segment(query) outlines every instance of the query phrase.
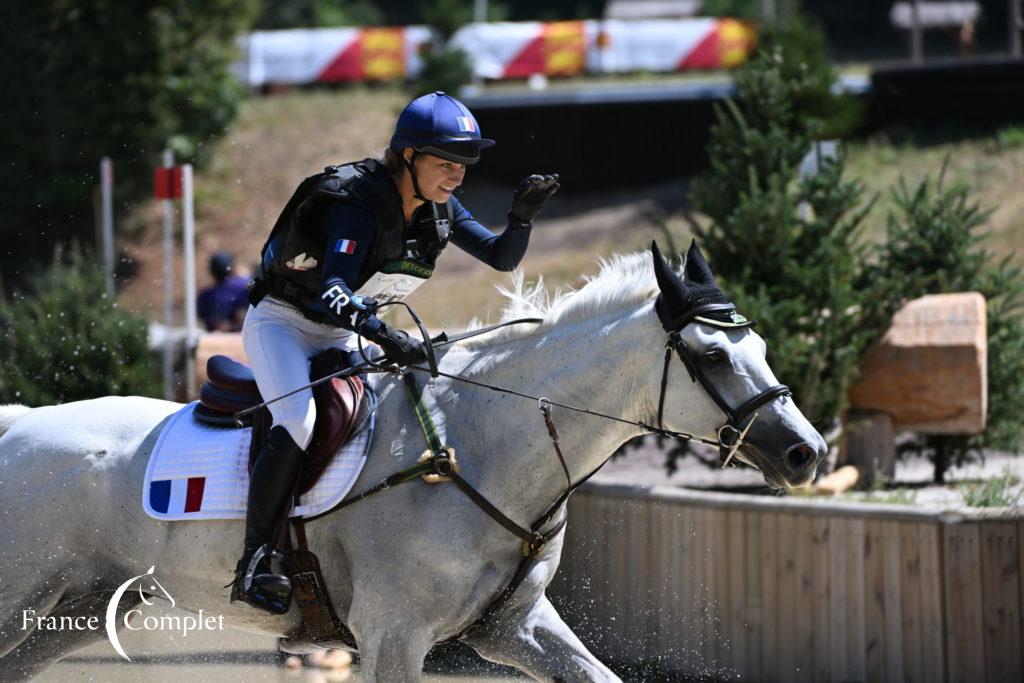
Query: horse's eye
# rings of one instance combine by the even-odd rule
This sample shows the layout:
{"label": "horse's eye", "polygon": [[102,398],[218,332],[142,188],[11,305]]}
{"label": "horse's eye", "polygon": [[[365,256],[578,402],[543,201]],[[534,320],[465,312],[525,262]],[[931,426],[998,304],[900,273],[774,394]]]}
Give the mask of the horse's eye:
{"label": "horse's eye", "polygon": [[721,349],[712,349],[703,354],[706,360],[712,363],[718,363],[724,361],[727,357],[725,352]]}

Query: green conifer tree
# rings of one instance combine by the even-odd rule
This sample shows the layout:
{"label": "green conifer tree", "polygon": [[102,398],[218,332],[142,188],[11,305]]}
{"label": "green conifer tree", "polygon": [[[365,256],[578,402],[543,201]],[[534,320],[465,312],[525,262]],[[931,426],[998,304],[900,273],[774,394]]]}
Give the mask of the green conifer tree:
{"label": "green conifer tree", "polygon": [[710,146],[711,170],[693,185],[692,204],[707,220],[691,217],[692,227],[719,280],[746,316],[757,318],[768,345],[770,361],[780,380],[791,387],[801,408],[821,431],[828,431],[836,422],[844,406],[847,389],[856,377],[858,360],[878,332],[877,325],[865,324],[865,301],[876,293],[856,287],[865,257],[865,248],[859,237],[860,224],[872,205],[860,183],[843,179],[844,158],[820,159],[817,174],[799,178],[798,167],[823,125],[817,118],[804,116],[799,106],[807,90],[819,87],[807,68],[793,68],[782,48],[760,54],[737,75],[737,98],[719,111]]}
{"label": "green conifer tree", "polygon": [[0,135],[0,205],[4,218],[0,225],[0,266],[8,283],[27,280],[27,263],[43,262],[55,244],[91,241],[94,231],[94,196],[101,156],[111,156],[116,167],[117,208],[151,192],[151,169],[167,145],[181,158],[201,163],[233,119],[245,90],[229,68],[240,56],[235,37],[247,28],[258,7],[254,0],[213,0],[185,3],[170,0],[144,0],[140,2],[40,0],[0,3],[0,43],[5,47],[5,65],[0,71],[0,97],[5,135]]}
{"label": "green conifer tree", "polygon": [[19,403],[33,406],[48,405],[115,394],[158,396],[161,389],[159,368],[147,349],[147,324],[144,318],[125,312],[106,296],[103,269],[89,264],[76,249],[65,264],[58,259],[49,270],[35,273],[27,293],[16,293],[0,301],[0,356],[5,360],[0,367],[0,403]]}

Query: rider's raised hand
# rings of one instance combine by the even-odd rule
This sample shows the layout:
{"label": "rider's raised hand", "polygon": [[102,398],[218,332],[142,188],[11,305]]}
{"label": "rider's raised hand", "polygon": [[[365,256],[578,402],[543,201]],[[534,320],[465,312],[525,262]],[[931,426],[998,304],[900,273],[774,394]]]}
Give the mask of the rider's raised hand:
{"label": "rider's raised hand", "polygon": [[524,226],[531,223],[549,197],[555,193],[560,187],[558,174],[545,175],[535,174],[529,176],[522,181],[514,192],[511,209],[508,214],[510,224],[517,227]]}

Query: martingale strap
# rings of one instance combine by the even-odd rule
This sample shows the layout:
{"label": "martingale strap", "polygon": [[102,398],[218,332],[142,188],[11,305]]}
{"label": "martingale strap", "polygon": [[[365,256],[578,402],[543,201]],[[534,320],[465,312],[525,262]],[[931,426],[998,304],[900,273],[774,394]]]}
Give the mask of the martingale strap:
{"label": "martingale strap", "polygon": [[537,534],[522,527],[503,513],[459,474],[450,459],[450,449],[442,445],[419,388],[412,373],[405,373],[402,378],[432,456],[431,460],[437,463],[438,474],[449,479],[468,497],[479,507],[507,530],[524,541],[524,546],[537,542]]}
{"label": "martingale strap", "polygon": [[513,577],[498,596],[486,607],[481,617],[468,628],[476,628],[491,618],[511,597],[524,580],[547,544],[563,530],[568,520],[565,516],[554,526],[546,532],[540,531],[558,512],[575,489],[590,477],[592,473],[574,485],[560,447],[557,431],[551,417],[550,401],[543,398],[539,400],[539,407],[544,417],[549,434],[567,481],[567,489],[544,514],[527,529],[517,523],[502,512],[490,501],[461,476],[451,460],[451,450],[442,445],[413,373],[408,372],[403,375],[403,382],[406,388],[432,456],[427,462],[435,462],[435,471],[451,481],[478,507],[509,532],[521,539],[522,558]]}
{"label": "martingale strap", "polygon": [[[573,483],[559,444],[558,434],[551,416],[551,401],[546,398],[539,399],[539,406],[567,482],[565,491],[544,514],[528,528],[521,526],[484,497],[457,471],[451,449],[444,447],[423,400],[423,395],[412,373],[405,373],[402,378],[429,448],[430,458],[390,475],[377,484],[325,511],[308,519],[316,519],[380,493],[389,488],[425,475],[434,475],[453,482],[476,506],[522,541],[522,557],[511,580],[492,602],[486,606],[477,621],[454,640],[489,620],[512,596],[526,578],[528,573],[546,547],[565,527],[567,518],[563,517],[547,531],[540,530],[557,515],[573,491],[599,471],[600,465],[580,480]],[[307,619],[320,628],[311,629],[321,640],[329,640],[336,635],[339,640],[349,636],[348,631],[331,617],[334,609],[326,592],[303,584],[299,587],[313,594],[302,607]],[[305,519],[296,519],[295,524],[300,550],[305,550]],[[323,598],[328,603],[317,610],[317,598]]]}
{"label": "martingale strap", "polygon": [[439,453],[445,449],[438,436],[436,427],[433,421],[412,373],[403,373],[403,382],[426,440],[428,446],[433,454]]}

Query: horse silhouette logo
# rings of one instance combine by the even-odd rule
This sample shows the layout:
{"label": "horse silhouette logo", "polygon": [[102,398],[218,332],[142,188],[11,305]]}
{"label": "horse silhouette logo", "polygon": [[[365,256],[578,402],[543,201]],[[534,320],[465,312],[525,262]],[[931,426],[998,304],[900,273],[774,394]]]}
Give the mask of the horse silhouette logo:
{"label": "horse silhouette logo", "polygon": [[128,591],[137,580],[140,600],[147,605],[155,604],[147,599],[147,593],[152,596],[158,588],[170,603],[172,609],[176,603],[173,597],[159,582],[154,575],[155,564],[144,574],[133,577],[122,583],[114,593],[107,607],[105,623],[108,637],[113,647],[118,654],[127,661],[131,661],[121,646],[117,633],[116,613],[121,599],[126,591]]}

